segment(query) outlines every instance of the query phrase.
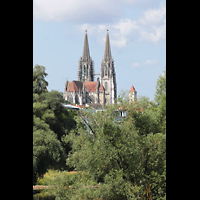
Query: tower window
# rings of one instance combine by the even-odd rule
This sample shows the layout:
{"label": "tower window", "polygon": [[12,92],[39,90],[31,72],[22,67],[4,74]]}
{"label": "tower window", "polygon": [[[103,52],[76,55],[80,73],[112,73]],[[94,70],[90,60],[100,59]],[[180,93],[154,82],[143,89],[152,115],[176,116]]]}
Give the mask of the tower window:
{"label": "tower window", "polygon": [[107,75],[107,66],[105,66],[105,75]]}
{"label": "tower window", "polygon": [[107,82],[105,82],[105,90],[107,91],[108,90],[107,86]]}

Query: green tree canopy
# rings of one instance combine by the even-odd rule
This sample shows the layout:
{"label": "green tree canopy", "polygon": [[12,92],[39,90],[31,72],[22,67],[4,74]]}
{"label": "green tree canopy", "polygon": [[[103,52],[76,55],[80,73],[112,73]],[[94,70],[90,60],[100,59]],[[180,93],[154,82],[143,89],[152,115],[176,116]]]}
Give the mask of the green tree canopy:
{"label": "green tree canopy", "polygon": [[[71,131],[69,135],[66,136],[65,141],[71,143],[72,149],[67,160],[67,164],[79,171],[84,171],[91,177],[90,181],[98,183],[98,188],[87,188],[88,193],[83,193],[83,189],[80,186],[75,189],[68,198],[70,199],[83,198],[93,199],[97,198],[108,199],[144,199],[148,197],[150,199],[166,199],[166,160],[166,147],[165,149],[166,140],[165,133],[157,133],[157,126],[156,104],[145,98],[141,98],[137,103],[127,106],[127,100],[123,105],[123,100],[121,105],[129,114],[129,116],[120,122],[117,123],[115,119],[119,105],[109,105],[105,112],[97,112],[99,113],[88,112],[81,113],[79,117],[76,118],[77,124],[77,129]],[[138,116],[133,115],[132,112],[136,112]],[[83,181],[82,179],[77,181]]]}
{"label": "green tree canopy", "polygon": [[[60,161],[66,159],[66,155],[70,149],[70,146],[62,142],[61,138],[67,134],[71,129],[76,127],[76,123],[74,119],[74,112],[67,110],[62,104],[66,102],[63,98],[62,93],[54,90],[49,92],[46,87],[49,83],[44,78],[48,75],[45,71],[45,67],[37,65],[33,69],[33,182],[36,182],[37,177],[42,176],[49,168],[54,166]],[[65,160],[64,165],[65,167]]]}
{"label": "green tree canopy", "polygon": [[[68,132],[58,135],[63,132],[60,129],[56,130],[56,125],[59,121],[55,121],[56,115],[60,116],[59,106],[56,105],[56,101],[52,97],[53,93],[47,95],[45,90],[43,94],[36,97],[35,111],[35,136],[39,126],[40,134],[35,141],[36,152],[40,155],[40,151],[45,152],[46,146],[51,139],[52,143],[48,145],[50,150],[51,159],[55,160],[59,159],[60,148],[58,146],[63,143],[70,145],[71,149],[66,160],[66,164],[76,170],[77,174],[70,178],[63,173],[52,181],[52,185],[56,186],[54,192],[60,200],[72,199],[107,199],[111,200],[148,199],[166,199],[166,144],[165,121],[166,117],[165,106],[165,101],[166,91],[163,77],[159,77],[157,84],[157,91],[154,102],[145,97],[140,97],[134,103],[130,103],[128,99],[128,95],[125,96],[121,95],[120,104],[108,105],[104,112],[93,112],[88,110],[79,113],[75,118],[75,127]],[[121,109],[127,112],[128,116],[120,121],[116,120]],[[47,140],[45,140],[46,129],[51,129],[50,133],[51,137]],[[57,140],[54,140],[53,133],[57,135]],[[35,163],[40,162],[37,158]]]}

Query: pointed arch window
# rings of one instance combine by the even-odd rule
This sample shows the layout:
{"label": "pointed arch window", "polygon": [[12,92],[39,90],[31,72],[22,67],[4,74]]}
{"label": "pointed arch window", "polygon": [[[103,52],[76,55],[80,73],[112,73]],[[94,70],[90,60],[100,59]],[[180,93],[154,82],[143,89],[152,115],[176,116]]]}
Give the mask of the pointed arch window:
{"label": "pointed arch window", "polygon": [[108,90],[108,86],[106,81],[105,83],[105,88],[106,92]]}
{"label": "pointed arch window", "polygon": [[107,64],[105,67],[105,75],[107,75]]}

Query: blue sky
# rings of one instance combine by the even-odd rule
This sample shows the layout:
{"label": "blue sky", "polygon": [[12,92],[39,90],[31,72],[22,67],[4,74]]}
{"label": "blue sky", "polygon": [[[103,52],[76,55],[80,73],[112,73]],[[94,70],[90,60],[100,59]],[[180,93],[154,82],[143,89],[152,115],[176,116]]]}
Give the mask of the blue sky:
{"label": "blue sky", "polygon": [[87,29],[90,53],[94,63],[95,73],[100,73],[101,61],[104,54],[106,35],[106,30],[109,29],[109,33],[111,48],[111,53],[115,63],[117,87],[117,94],[119,95],[121,90],[129,90],[133,84],[137,92],[138,96],[144,96],[148,97],[152,100],[154,99],[156,82],[160,74],[162,74],[166,66],[166,0],[97,0],[99,1],[89,0],[33,0],[33,67],[37,64],[45,66],[48,74],[47,79],[49,83],[48,90],[56,90],[63,92],[66,79],[70,81],[77,80],[78,61],[82,55],[85,31]]}

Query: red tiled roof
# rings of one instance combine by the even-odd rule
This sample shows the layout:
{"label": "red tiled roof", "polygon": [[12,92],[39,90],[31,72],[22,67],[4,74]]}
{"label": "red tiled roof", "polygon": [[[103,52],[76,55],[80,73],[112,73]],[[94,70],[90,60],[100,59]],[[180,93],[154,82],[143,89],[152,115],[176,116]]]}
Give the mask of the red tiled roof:
{"label": "red tiled roof", "polygon": [[67,91],[70,92],[78,91],[82,90],[83,84],[81,81],[71,81],[73,82],[69,82],[68,85]]}
{"label": "red tiled roof", "polygon": [[85,105],[77,105],[77,107],[81,108],[85,108]]}
{"label": "red tiled roof", "polygon": [[99,90],[104,90],[104,88],[102,84],[101,85],[99,88]]}
{"label": "red tiled roof", "polygon": [[134,92],[136,91],[134,87],[133,88],[133,84],[129,91],[130,93],[131,91]]}
{"label": "red tiled roof", "polygon": [[86,82],[84,82],[84,84],[88,92],[96,92],[96,90],[98,82],[90,81]]}

